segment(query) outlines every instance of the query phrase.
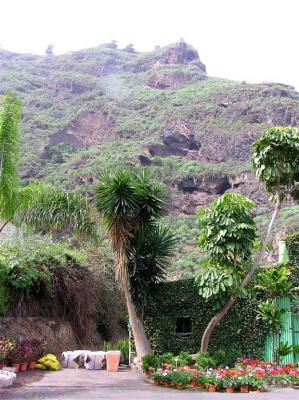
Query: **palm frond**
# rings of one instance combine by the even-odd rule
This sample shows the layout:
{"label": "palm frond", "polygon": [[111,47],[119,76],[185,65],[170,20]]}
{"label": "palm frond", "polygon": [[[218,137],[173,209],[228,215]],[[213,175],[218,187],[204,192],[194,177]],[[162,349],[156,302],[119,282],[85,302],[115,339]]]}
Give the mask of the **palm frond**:
{"label": "palm frond", "polygon": [[20,190],[19,194],[20,200],[19,205],[16,211],[14,222],[20,225],[27,225],[37,230],[48,231],[55,229],[62,229],[66,228],[82,237],[89,239],[97,239],[98,233],[95,212],[87,203],[86,199],[82,196],[78,194],[65,192],[59,189],[45,186],[39,182],[35,182]]}
{"label": "palm frond", "polygon": [[20,156],[20,139],[19,124],[21,113],[20,103],[16,97],[12,92],[8,92],[4,97],[2,101],[2,109],[0,115],[0,214],[2,219],[10,219],[13,215],[16,207],[18,184],[18,168]]}
{"label": "palm frond", "polygon": [[165,279],[167,275],[167,269],[169,266],[175,250],[175,245],[177,240],[175,234],[171,231],[169,227],[160,225],[151,225],[147,227],[139,229],[135,234],[135,236],[131,243],[131,250],[129,256],[128,269],[130,280],[130,289],[135,305],[140,309],[146,304],[148,297],[157,284]]}

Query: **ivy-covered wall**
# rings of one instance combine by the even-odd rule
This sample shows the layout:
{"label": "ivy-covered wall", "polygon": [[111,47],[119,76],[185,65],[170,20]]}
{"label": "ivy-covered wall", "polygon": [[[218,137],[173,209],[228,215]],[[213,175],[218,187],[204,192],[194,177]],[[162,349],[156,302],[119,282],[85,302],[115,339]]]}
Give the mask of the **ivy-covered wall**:
{"label": "ivy-covered wall", "polygon": [[291,276],[293,287],[298,287],[299,285],[299,232],[295,233],[287,236],[284,240],[285,240],[288,253],[289,261],[289,269],[290,267],[292,273]]}
{"label": "ivy-covered wall", "polygon": [[[163,283],[159,285],[153,297],[151,298],[145,311],[145,326],[155,352],[159,353],[172,352],[177,355],[180,351],[188,351],[191,353],[197,353],[200,347],[200,341],[204,330],[214,313],[211,302],[205,302],[198,294],[197,290],[194,286],[194,279]],[[262,356],[264,349],[264,341],[267,334],[267,330],[264,324],[256,319],[257,300],[244,300],[240,299],[228,313],[223,320],[215,330],[211,338],[210,347],[211,350],[222,348],[229,352],[234,351],[240,355],[253,356]],[[176,334],[176,328],[177,318],[188,317],[192,320],[192,334],[188,337],[182,337]]]}

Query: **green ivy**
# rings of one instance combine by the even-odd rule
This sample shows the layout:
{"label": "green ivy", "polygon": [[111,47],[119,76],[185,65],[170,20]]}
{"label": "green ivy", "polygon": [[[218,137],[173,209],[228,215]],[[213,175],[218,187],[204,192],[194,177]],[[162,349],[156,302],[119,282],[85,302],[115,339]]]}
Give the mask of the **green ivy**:
{"label": "green ivy", "polygon": [[[297,232],[287,236],[284,240],[285,240],[288,251],[289,260],[288,267],[289,268],[291,272],[290,279],[294,288],[298,288],[299,286],[299,232]],[[297,293],[298,295],[299,293],[299,289]]]}
{"label": "green ivy", "polygon": [[[194,279],[163,283],[159,285],[155,294],[148,303],[145,313],[145,327],[150,338],[154,352],[161,354],[169,352],[178,354],[182,351],[187,351],[192,354],[198,352],[202,335],[207,324],[214,314],[212,301],[206,302],[198,296],[197,290],[194,286]],[[211,338],[210,347],[211,352],[220,348],[226,351],[227,353],[234,352],[240,355],[258,357],[262,356],[264,348],[264,340],[267,334],[267,328],[263,322],[256,319],[257,300],[239,299],[223,320],[216,328]],[[182,337],[176,334],[176,320],[180,317],[189,317],[192,322],[192,334],[187,337]]]}

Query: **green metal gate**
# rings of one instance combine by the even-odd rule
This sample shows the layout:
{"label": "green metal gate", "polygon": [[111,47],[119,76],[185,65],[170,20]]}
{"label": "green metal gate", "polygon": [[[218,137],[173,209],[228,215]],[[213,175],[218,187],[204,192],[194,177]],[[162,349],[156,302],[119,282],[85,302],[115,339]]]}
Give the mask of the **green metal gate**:
{"label": "green metal gate", "polygon": [[[275,335],[274,341],[276,350],[278,348],[279,342],[288,344],[288,346],[293,346],[299,344],[299,314],[292,310],[299,310],[299,297],[291,301],[291,299],[287,297],[283,297],[276,300],[280,309],[286,309],[287,311],[282,317],[282,329],[279,334]],[[272,337],[270,334],[265,341],[265,359],[273,362],[272,345]],[[299,362],[299,353],[294,353],[294,352],[286,356],[281,357],[281,363],[284,364]],[[287,249],[283,241],[279,249],[279,260],[281,261],[288,262],[289,260]]]}

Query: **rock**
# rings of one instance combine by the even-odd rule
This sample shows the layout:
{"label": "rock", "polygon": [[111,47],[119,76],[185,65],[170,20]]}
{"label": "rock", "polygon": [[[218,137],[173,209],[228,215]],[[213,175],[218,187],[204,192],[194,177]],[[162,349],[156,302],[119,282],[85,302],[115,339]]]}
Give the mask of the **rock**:
{"label": "rock", "polygon": [[150,159],[146,156],[145,155],[141,155],[138,157],[140,162],[142,166],[150,166],[152,163]]}
{"label": "rock", "polygon": [[66,143],[70,144],[76,148],[88,147],[102,142],[102,140],[111,137],[111,133],[113,126],[113,122],[110,116],[99,113],[91,112],[82,113],[66,127],[66,128],[50,137],[49,145],[57,145],[60,143]]}
{"label": "rock", "polygon": [[175,183],[179,191],[181,191],[184,193],[204,192],[208,194],[217,195],[221,195],[231,188],[231,185],[228,177],[206,176],[202,177],[185,177]]}
{"label": "rock", "polygon": [[168,124],[160,136],[162,140],[163,144],[152,145],[147,148],[151,156],[158,156],[163,157],[173,155],[177,155],[186,156],[189,151],[196,151],[200,148],[200,144],[195,138],[194,130],[192,126],[186,122],[181,120],[178,120],[173,123]]}
{"label": "rock", "polygon": [[11,386],[15,381],[16,379],[16,373],[14,372],[3,369],[4,370],[0,370],[0,388]]}

